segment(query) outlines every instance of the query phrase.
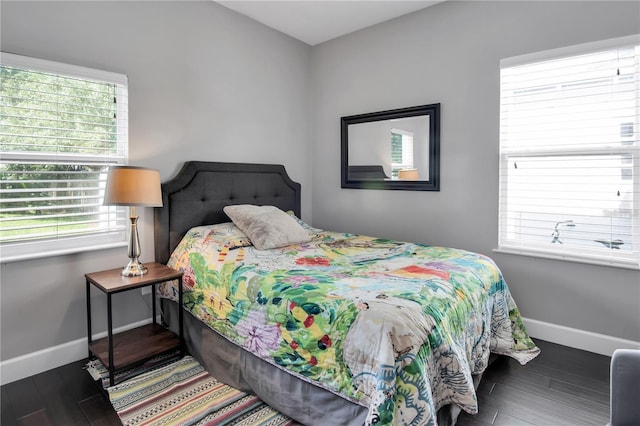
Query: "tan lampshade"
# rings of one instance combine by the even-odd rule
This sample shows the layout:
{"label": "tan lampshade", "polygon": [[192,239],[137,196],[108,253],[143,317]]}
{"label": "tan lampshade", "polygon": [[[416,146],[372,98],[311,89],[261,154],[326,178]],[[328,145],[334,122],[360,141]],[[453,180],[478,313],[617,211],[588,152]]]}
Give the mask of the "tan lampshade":
{"label": "tan lampshade", "polygon": [[419,175],[417,169],[404,169],[398,171],[398,177],[399,179],[408,180],[417,180],[419,179]]}
{"label": "tan lampshade", "polygon": [[108,173],[104,201],[104,205],[129,206],[141,206],[162,207],[162,201],[160,175],[157,170],[140,167],[128,166],[110,166]]}

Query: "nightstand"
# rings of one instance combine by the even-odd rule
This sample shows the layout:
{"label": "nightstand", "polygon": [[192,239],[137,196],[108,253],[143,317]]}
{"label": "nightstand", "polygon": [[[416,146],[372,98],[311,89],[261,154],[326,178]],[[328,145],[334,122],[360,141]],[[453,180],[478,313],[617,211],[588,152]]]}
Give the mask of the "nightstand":
{"label": "nightstand", "polygon": [[[174,333],[156,322],[156,284],[172,280],[178,280],[178,306],[182,307],[183,287],[182,279],[183,273],[158,263],[145,264],[148,269],[148,273],[142,276],[125,277],[121,275],[122,268],[113,269],[85,274],[86,282],[88,339],[89,358],[94,356],[98,359],[108,368],[110,385],[113,386],[115,373],[120,370],[140,364],[157,355],[179,348],[181,358],[184,354],[183,319],[183,309],[179,309],[179,335]],[[141,288],[151,285],[152,303],[152,323],[123,332],[114,335],[112,320],[112,294]],[[90,287],[92,285],[107,294],[108,337],[92,341]]]}

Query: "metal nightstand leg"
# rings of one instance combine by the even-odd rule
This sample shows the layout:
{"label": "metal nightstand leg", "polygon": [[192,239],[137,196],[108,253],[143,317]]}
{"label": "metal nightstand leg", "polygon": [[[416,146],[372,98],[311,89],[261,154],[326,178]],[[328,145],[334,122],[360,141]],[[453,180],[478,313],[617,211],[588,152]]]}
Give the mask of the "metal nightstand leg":
{"label": "metal nightstand leg", "polygon": [[90,347],[92,340],[92,336],[91,313],[90,290],[90,284],[89,280],[86,280],[86,305],[87,313],[88,345],[88,358],[91,358],[92,354]]}
{"label": "metal nightstand leg", "polygon": [[115,367],[114,352],[113,345],[114,347],[113,337],[112,314],[112,297],[111,293],[108,293],[107,296],[108,323],[108,334],[109,368],[109,374],[110,386],[114,386]]}
{"label": "metal nightstand leg", "polygon": [[156,284],[151,285],[151,293],[152,313],[152,323],[156,323],[157,321],[156,314],[157,316],[156,309]]}

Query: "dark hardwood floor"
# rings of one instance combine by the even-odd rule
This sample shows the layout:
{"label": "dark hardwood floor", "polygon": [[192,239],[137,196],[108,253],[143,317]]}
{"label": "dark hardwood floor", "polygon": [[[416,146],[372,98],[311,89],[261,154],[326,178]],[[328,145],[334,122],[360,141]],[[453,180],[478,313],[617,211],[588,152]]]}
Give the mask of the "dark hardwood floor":
{"label": "dark hardwood floor", "polygon": [[475,417],[462,412],[458,420],[459,426],[483,426],[487,425],[506,426],[527,426],[531,425],[550,426],[577,425],[581,426],[596,425],[605,426],[609,420],[609,375],[610,357],[596,354],[542,341],[535,340],[542,352],[537,358],[523,366],[511,358],[501,357],[487,369],[478,389],[479,412]]}
{"label": "dark hardwood floor", "polygon": [[[478,390],[479,412],[475,417],[462,413],[457,424],[463,426],[483,426],[487,425],[508,426],[534,425],[547,426],[580,425],[606,425],[609,417],[609,357],[578,350],[542,341],[536,341],[543,352],[538,358],[523,367],[510,358],[500,358],[487,370]],[[1,426],[22,425],[120,425],[119,421],[106,396],[83,368],[85,361],[78,361],[1,387]]]}
{"label": "dark hardwood floor", "polygon": [[22,425],[36,426],[61,425],[120,425],[119,419],[112,407],[107,396],[83,368],[87,360],[82,360],[17,381],[1,386],[1,426]]}

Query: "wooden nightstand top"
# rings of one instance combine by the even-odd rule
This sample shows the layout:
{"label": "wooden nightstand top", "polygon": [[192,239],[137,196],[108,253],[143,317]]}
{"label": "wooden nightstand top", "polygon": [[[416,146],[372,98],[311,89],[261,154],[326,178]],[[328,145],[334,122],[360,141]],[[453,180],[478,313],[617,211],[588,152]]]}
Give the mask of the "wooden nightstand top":
{"label": "wooden nightstand top", "polygon": [[148,269],[148,273],[142,276],[126,277],[121,275],[122,268],[113,269],[85,274],[87,280],[106,293],[111,293],[123,291],[152,284],[180,278],[184,272],[177,271],[162,264],[153,262],[155,263],[144,263]]}

